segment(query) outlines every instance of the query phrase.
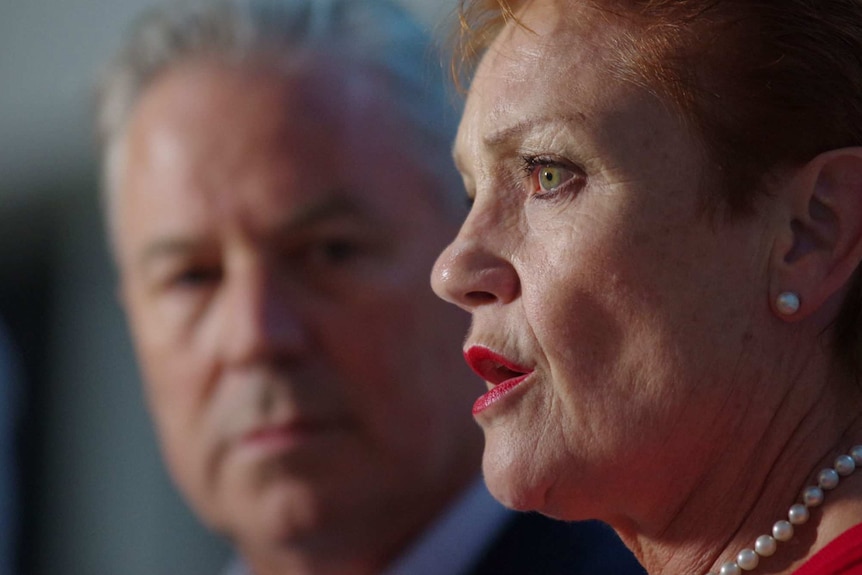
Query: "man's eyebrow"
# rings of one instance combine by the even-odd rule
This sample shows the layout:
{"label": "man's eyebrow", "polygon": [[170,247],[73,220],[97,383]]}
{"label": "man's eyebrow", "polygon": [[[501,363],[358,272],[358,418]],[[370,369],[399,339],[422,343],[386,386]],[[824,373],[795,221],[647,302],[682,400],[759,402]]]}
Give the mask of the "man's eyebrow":
{"label": "man's eyebrow", "polygon": [[[282,234],[287,234],[300,231],[325,221],[336,219],[340,217],[350,217],[363,218],[373,222],[374,218],[357,201],[339,193],[331,196],[324,201],[311,204],[299,210],[292,217],[277,228],[278,232]],[[161,258],[180,257],[201,250],[205,245],[204,239],[195,237],[170,236],[156,239],[145,248],[138,259],[140,268],[145,268]]]}
{"label": "man's eyebrow", "polygon": [[298,211],[278,229],[284,233],[309,227],[321,222],[342,217],[353,217],[373,220],[370,212],[354,199],[341,192],[336,192],[323,201],[311,203]]}
{"label": "man's eyebrow", "polygon": [[155,261],[165,258],[180,256],[191,253],[201,248],[202,242],[195,238],[171,237],[166,237],[157,240],[149,244],[139,256],[138,260],[140,268],[145,268],[151,265]]}

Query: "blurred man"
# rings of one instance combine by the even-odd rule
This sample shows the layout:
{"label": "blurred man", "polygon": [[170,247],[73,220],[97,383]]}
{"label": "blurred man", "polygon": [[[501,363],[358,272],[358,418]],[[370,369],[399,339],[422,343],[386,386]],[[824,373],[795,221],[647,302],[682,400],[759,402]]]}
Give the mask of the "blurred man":
{"label": "blurred man", "polygon": [[478,475],[483,441],[470,416],[470,404],[483,390],[461,358],[460,341],[468,319],[433,296],[427,279],[435,256],[456,232],[465,211],[448,151],[457,119],[446,95],[440,66],[420,28],[388,1],[306,1],[205,5],[196,10],[165,9],[142,20],[105,82],[100,103],[100,130],[104,147],[106,210],[126,310],[163,452],[173,479],[204,522],[233,541],[242,559],[229,573],[282,574],[391,574],[624,573],[633,559],[598,525],[569,526],[505,511],[490,499]]}

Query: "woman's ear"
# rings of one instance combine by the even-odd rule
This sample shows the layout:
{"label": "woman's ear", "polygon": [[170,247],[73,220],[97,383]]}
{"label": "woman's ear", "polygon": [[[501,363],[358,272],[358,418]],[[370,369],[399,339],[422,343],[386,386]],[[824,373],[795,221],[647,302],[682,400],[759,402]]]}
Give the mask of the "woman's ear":
{"label": "woman's ear", "polygon": [[[773,313],[790,321],[804,318],[818,311],[834,296],[842,292],[862,260],[862,146],[829,151],[819,155],[793,174],[781,191],[781,197],[787,209],[780,223],[782,230],[774,245],[771,262],[770,297]],[[795,311],[782,303],[794,299],[786,294],[798,296],[799,306]]]}

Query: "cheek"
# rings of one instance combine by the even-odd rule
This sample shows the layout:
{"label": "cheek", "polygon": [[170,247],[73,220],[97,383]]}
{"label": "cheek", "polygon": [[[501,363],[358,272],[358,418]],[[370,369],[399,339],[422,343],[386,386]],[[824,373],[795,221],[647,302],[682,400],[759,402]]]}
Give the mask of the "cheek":
{"label": "cheek", "polygon": [[[132,313],[135,345],[149,411],[154,422],[162,451],[173,479],[185,488],[199,480],[197,476],[203,473],[204,462],[209,455],[207,446],[201,443],[204,439],[202,429],[204,423],[208,370],[208,364],[200,354],[196,354],[188,342],[184,342],[152,314],[142,313]],[[138,306],[133,312],[139,312],[142,308]]]}
{"label": "cheek", "polygon": [[226,482],[224,431],[232,422],[244,420],[241,415],[228,419],[219,416],[214,408],[217,398],[209,389],[206,368],[185,347],[143,351],[141,356],[144,370],[147,401],[168,473],[178,488],[205,523],[213,527],[222,524],[225,505]]}
{"label": "cheek", "polygon": [[183,426],[189,419],[189,414],[197,402],[200,392],[201,368],[186,344],[166,333],[170,331],[158,322],[147,320],[138,323],[135,335],[136,350],[145,384],[148,404],[160,427],[169,430],[175,430]]}
{"label": "cheek", "polygon": [[[651,309],[649,287],[628,272],[638,267],[612,251],[612,243],[588,245],[581,242],[578,249],[556,255],[545,252],[540,256],[545,265],[543,273],[522,277],[524,315],[535,339],[543,369],[541,416],[524,426],[524,434],[541,434],[522,455],[544,452],[544,459],[535,458],[536,465],[565,467],[566,460],[598,463],[604,458],[612,458],[619,445],[633,439],[625,437],[631,421],[652,411],[651,404],[661,400],[662,392],[651,382],[645,382],[640,373],[660,374],[668,365],[661,365],[657,353],[662,332]],[[501,453],[516,452],[519,443],[501,444]],[[548,470],[549,475],[558,475],[563,469]]]}
{"label": "cheek", "polygon": [[148,406],[155,423],[163,451],[168,458],[171,467],[181,466],[191,458],[197,459],[197,446],[193,445],[194,439],[197,435],[193,429],[198,418],[197,412],[201,410],[199,394],[196,390],[194,374],[190,373],[188,367],[183,365],[179,352],[175,350],[171,353],[144,350],[141,355]]}
{"label": "cheek", "polygon": [[[636,318],[629,313],[633,296],[628,284],[617,271],[626,264],[611,255],[609,243],[584,237],[572,237],[565,235],[562,242],[557,242],[558,249],[548,249],[545,244],[528,259],[542,263],[531,267],[540,273],[522,274],[524,313],[552,377],[557,381],[565,381],[574,376],[576,382],[568,382],[571,386],[583,391],[594,387],[601,378],[619,359],[628,329]],[[566,394],[574,390],[562,389],[561,393]]]}
{"label": "cheek", "polygon": [[575,287],[574,282],[563,282],[551,287],[559,296],[556,306],[545,306],[542,301],[525,298],[524,304],[527,315],[537,319],[531,323],[538,344],[553,375],[564,378],[568,375],[577,374],[578,386],[589,389],[596,380],[618,361],[626,336],[625,329],[626,317],[620,317],[620,308],[607,301],[606,294],[601,295],[585,286]]}

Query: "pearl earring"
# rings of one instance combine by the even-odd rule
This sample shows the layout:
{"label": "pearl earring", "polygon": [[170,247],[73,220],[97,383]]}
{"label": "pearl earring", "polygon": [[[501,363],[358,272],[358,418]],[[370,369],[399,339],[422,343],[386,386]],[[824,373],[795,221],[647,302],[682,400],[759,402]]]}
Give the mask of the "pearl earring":
{"label": "pearl earring", "polygon": [[777,310],[783,315],[791,315],[797,312],[800,306],[800,297],[794,292],[787,291],[779,294],[775,302]]}

